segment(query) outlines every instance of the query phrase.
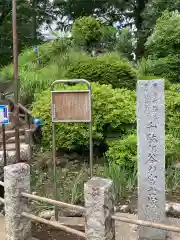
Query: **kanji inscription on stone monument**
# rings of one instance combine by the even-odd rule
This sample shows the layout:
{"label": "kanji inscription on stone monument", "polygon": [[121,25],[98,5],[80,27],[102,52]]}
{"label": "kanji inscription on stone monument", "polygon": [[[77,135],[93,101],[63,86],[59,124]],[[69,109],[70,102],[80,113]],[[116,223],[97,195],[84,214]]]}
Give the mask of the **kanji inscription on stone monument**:
{"label": "kanji inscription on stone monument", "polygon": [[[154,80],[150,81],[140,80],[137,87],[137,119],[138,141],[138,168],[139,172],[138,177],[138,218],[142,220],[163,223],[166,221],[165,214],[165,142],[164,144],[165,137],[165,124],[164,101],[164,80]],[[139,239],[161,240],[165,239],[166,233],[164,230],[160,230],[151,228],[143,227],[139,227]]]}

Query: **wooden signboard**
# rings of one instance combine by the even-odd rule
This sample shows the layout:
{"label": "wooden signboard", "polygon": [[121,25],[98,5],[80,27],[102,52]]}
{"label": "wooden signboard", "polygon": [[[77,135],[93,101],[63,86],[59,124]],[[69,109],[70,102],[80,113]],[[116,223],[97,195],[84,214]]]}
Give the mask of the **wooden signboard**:
{"label": "wooden signboard", "polygon": [[52,91],[52,121],[55,122],[90,122],[91,120],[91,111],[90,96],[90,92],[89,90],[85,90],[83,91],[62,91],[64,92],[56,91]]}

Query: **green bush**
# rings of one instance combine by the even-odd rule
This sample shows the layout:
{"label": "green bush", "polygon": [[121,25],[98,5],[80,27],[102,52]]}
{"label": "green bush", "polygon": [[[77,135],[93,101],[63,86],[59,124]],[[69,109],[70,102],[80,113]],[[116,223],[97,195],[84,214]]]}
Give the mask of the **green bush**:
{"label": "green bush", "polygon": [[166,130],[167,132],[175,137],[176,137],[180,138],[180,84],[174,84],[176,85],[172,85],[170,89],[167,91],[166,92],[166,99],[165,97],[166,103]]}
{"label": "green bush", "polygon": [[[119,135],[125,134],[128,130],[128,126],[130,128],[134,125],[135,121],[135,92],[130,90],[122,89],[113,89],[111,86],[101,85],[97,83],[92,83],[92,97],[93,105],[92,103],[93,125],[93,137],[94,143],[105,142],[106,140],[108,129],[114,130],[118,131]],[[58,149],[73,150],[84,149],[88,146],[89,136],[87,124],[57,124],[56,140]],[[49,147],[51,146],[51,142],[52,136],[50,133],[51,126],[50,93],[49,89],[37,96],[36,102],[34,102],[32,110],[34,116],[38,117],[42,120],[43,124],[43,142],[44,146]],[[61,86],[65,89],[84,89],[84,85],[77,85],[75,86]]]}
{"label": "green bush", "polygon": [[179,68],[180,60],[180,55],[170,55],[164,58],[160,58],[156,60],[154,60],[154,64],[152,69],[150,70],[157,76],[161,76],[166,78],[170,80],[168,81],[175,82],[180,82],[180,72]]}
{"label": "green bush", "polygon": [[[109,149],[105,154],[106,157],[108,161],[125,167],[125,168],[130,169],[136,168],[137,164],[137,139],[136,135],[130,135],[126,138],[125,138],[114,141],[109,142]],[[166,168],[167,167],[169,167],[175,163],[176,161],[180,156],[180,140],[176,138],[171,135],[166,135],[165,144],[166,144],[165,149]]]}
{"label": "green bush", "polygon": [[[136,128],[136,113],[135,115],[136,103],[135,93],[136,92],[124,89],[113,89],[111,86],[101,85],[97,83],[92,83],[93,93],[93,135],[94,143],[99,142],[105,142],[109,139],[116,139],[128,134],[132,135]],[[77,149],[83,147],[85,148],[88,144],[88,133],[86,124],[57,124],[57,144],[58,148],[72,149]],[[165,90],[166,116],[166,133],[176,138],[180,137],[180,96],[179,92],[180,90],[179,85],[172,85],[169,90]],[[50,146],[51,142],[51,136],[49,133],[51,126],[50,93],[49,89],[37,95],[32,107],[34,116],[40,117],[43,122],[43,141],[45,146]],[[80,85],[68,87],[69,89],[83,89],[83,86]],[[67,87],[63,86],[65,90]]]}
{"label": "green bush", "polygon": [[171,82],[180,82],[180,72],[179,68],[180,62],[180,55],[169,55],[166,57],[157,59],[153,59],[147,58],[149,59],[144,59],[140,62],[138,66],[140,74],[143,75],[151,75],[156,76],[163,77],[167,79]]}
{"label": "green bush", "polygon": [[136,135],[130,135],[125,138],[109,142],[109,148],[105,155],[108,161],[119,165],[124,167],[130,169],[134,168],[136,166],[137,158],[137,139]]}
{"label": "green bush", "polygon": [[179,43],[180,35],[180,15],[178,11],[174,12],[169,12],[166,10],[158,20],[157,19],[156,25],[151,35],[148,39],[146,45],[149,53],[157,58],[163,58],[169,56],[167,55],[172,55],[180,53],[180,41]]}
{"label": "green bush", "polygon": [[135,89],[136,83],[136,72],[133,68],[128,62],[124,61],[113,61],[111,62],[108,60],[103,56],[103,58],[99,57],[100,58],[94,58],[87,61],[81,62],[79,62],[75,65],[69,68],[66,75],[67,78],[83,78],[92,82],[98,82],[101,84],[110,84],[115,88],[122,88]]}

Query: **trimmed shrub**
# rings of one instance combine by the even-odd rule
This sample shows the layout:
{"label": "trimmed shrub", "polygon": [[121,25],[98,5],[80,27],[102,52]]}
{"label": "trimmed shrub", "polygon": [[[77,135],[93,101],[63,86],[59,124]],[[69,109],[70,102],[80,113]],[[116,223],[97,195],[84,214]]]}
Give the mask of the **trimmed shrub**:
{"label": "trimmed shrub", "polygon": [[[128,137],[114,141],[109,142],[109,149],[105,154],[106,157],[108,161],[119,165],[124,167],[128,169],[131,169],[136,168],[137,162],[137,139],[136,135],[129,135]],[[166,161],[166,167],[170,167],[172,165],[176,162],[176,160],[180,158],[180,140],[176,138],[171,135],[166,135],[165,143],[166,143],[165,155]]]}
{"label": "trimmed shrub", "polygon": [[157,60],[154,61],[154,65],[152,71],[153,71],[155,75],[164,77],[168,79],[169,81],[174,82],[180,82],[180,72],[179,68],[180,62],[180,55],[170,55],[164,58],[161,58]]}
{"label": "trimmed shrub", "polygon": [[66,74],[67,79],[68,78],[83,78],[92,82],[98,82],[101,84],[110,84],[115,88],[122,88],[135,89],[137,77],[136,79],[136,72],[134,69],[128,62],[124,61],[113,61],[111,62],[107,60],[103,57],[102,60],[99,56],[99,58],[94,58],[87,61],[81,62],[79,62],[73,66],[69,68]]}
{"label": "trimmed shrub", "polygon": [[[104,142],[108,134],[109,129],[118,131],[118,135],[126,134],[129,128],[133,128],[135,121],[135,103],[136,99],[134,91],[123,89],[113,89],[111,86],[101,85],[97,83],[92,83],[92,97],[93,103],[92,107],[93,119],[93,138],[94,144],[98,144],[100,142]],[[56,139],[57,145],[57,149],[74,150],[78,150],[82,149],[86,150],[88,147],[89,136],[87,124],[57,124]],[[51,118],[50,93],[49,88],[36,97],[37,101],[33,103],[32,110],[34,116],[38,117],[42,120],[43,124],[43,145],[50,148],[52,137],[50,133],[51,125]],[[62,86],[62,89],[84,89],[84,85],[76,85],[74,86]]]}

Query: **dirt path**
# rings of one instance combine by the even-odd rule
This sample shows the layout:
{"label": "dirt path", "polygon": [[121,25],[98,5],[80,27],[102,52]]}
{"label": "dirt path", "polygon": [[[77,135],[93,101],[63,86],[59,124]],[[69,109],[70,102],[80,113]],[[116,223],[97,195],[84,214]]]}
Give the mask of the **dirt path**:
{"label": "dirt path", "polygon": [[33,224],[32,229],[32,231],[33,237],[37,238],[39,240],[84,240],[84,239],[71,234],[68,234],[59,230],[57,230],[49,226],[41,224]]}

